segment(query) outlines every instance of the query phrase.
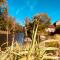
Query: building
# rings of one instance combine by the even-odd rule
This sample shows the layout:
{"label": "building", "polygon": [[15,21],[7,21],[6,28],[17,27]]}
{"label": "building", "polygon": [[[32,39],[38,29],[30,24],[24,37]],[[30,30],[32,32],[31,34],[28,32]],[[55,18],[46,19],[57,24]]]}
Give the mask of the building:
{"label": "building", "polygon": [[54,33],[55,31],[55,26],[54,25],[50,25],[47,29],[44,30],[47,32]]}
{"label": "building", "polygon": [[60,25],[60,21],[59,19],[56,23],[56,27],[58,25]]}
{"label": "building", "polygon": [[54,33],[55,34],[60,34],[60,20],[56,21],[53,25],[57,28],[56,29]]}

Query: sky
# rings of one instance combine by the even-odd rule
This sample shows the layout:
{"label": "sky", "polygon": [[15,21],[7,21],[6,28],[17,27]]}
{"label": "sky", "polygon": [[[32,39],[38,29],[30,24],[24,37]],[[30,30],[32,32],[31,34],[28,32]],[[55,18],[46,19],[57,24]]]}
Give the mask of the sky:
{"label": "sky", "polygon": [[8,12],[9,15],[15,17],[16,18],[16,22],[22,25],[26,24],[25,23],[25,18],[28,17],[31,19],[34,18],[32,17],[38,14],[45,13],[49,14],[48,15],[51,19],[51,23],[53,23],[58,20],[60,19],[60,0],[7,0],[8,2],[9,9]]}

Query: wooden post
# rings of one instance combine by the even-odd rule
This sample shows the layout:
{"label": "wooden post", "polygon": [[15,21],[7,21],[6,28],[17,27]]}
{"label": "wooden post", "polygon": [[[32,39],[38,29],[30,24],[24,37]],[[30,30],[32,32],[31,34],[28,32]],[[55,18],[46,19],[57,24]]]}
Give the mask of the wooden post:
{"label": "wooden post", "polygon": [[6,28],[7,32],[7,48],[8,46],[8,23],[9,19],[7,17],[7,24]]}
{"label": "wooden post", "polygon": [[27,38],[27,28],[25,26],[25,32]]}
{"label": "wooden post", "polygon": [[13,50],[14,40],[14,32],[13,30],[12,37],[12,45],[11,50]]}
{"label": "wooden post", "polygon": [[12,49],[10,50],[13,50],[14,41],[15,35],[14,36],[15,32],[14,34],[15,30],[15,19],[13,22],[13,28],[12,39]]}
{"label": "wooden post", "polygon": [[8,24],[7,26],[7,48],[8,46]]}
{"label": "wooden post", "polygon": [[16,29],[13,29],[12,38],[12,44],[14,44],[14,37],[15,39],[14,30]]}

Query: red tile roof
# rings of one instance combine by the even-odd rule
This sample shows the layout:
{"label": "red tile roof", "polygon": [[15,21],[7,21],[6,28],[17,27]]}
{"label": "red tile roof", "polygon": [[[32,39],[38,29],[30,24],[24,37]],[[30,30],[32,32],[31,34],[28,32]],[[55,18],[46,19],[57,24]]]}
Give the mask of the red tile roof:
{"label": "red tile roof", "polygon": [[55,26],[54,25],[50,25],[49,28],[55,28]]}

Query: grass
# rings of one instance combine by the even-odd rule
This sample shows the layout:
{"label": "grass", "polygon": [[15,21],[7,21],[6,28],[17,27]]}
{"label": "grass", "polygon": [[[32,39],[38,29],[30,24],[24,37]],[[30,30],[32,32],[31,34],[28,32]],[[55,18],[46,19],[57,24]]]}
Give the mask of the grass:
{"label": "grass", "polygon": [[[36,40],[36,36],[38,27],[38,25],[35,30],[33,28],[33,32],[31,44],[29,44],[29,48],[24,46],[24,45],[19,44],[17,41],[11,44],[13,45],[6,47],[5,46],[6,50],[2,51],[0,46],[0,50],[0,60],[45,60],[43,59],[47,60],[46,59],[50,60],[48,59],[53,60],[58,60],[59,59],[59,55],[60,49],[58,48],[60,47],[59,40],[60,34],[59,36],[57,35],[56,34],[55,39],[50,40],[46,40],[41,42],[38,44]],[[58,42],[59,46],[59,47],[55,47],[56,46],[52,47],[48,46],[46,47],[45,45],[48,41],[50,44],[52,40],[53,44],[54,42]],[[47,51],[50,51],[50,53],[47,53]],[[2,46],[5,44],[7,43],[5,43],[1,45]],[[52,52],[53,50],[54,52],[55,53]]]}

